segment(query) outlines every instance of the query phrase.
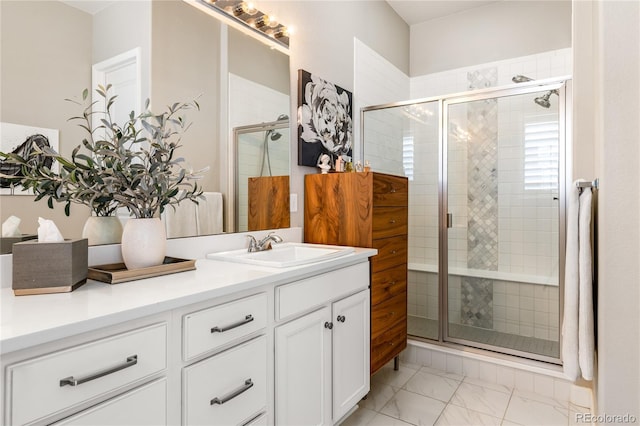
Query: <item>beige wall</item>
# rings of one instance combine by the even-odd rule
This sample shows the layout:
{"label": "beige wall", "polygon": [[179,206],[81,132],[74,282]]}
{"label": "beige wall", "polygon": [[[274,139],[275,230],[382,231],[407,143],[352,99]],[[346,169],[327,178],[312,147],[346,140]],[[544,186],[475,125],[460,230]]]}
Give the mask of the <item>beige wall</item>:
{"label": "beige wall", "polygon": [[411,66],[410,75],[415,76],[538,53],[563,48],[571,47],[571,0],[559,1],[499,1],[458,13],[411,26]]}
{"label": "beige wall", "polygon": [[219,171],[221,162],[227,161],[219,153],[220,140],[218,136],[219,124],[219,55],[220,25],[218,21],[182,1],[159,1],[152,4],[152,63],[151,88],[152,110],[157,113],[164,111],[167,105],[180,101],[189,101],[195,98],[202,109],[186,111],[185,115],[192,125],[182,137],[182,146],[177,153],[186,159],[188,164],[196,170],[209,166],[210,170],[200,182],[206,191],[220,191]]}
{"label": "beige wall", "polygon": [[619,415],[630,414],[640,418],[640,267],[640,205],[638,197],[640,148],[640,33],[637,26],[640,21],[640,6],[639,2],[617,1],[583,2],[576,0],[574,6],[577,12],[574,21],[575,56],[574,71],[575,90],[574,102],[579,113],[575,118],[574,132],[581,137],[576,139],[576,150],[593,152],[592,159],[577,152],[574,158],[576,171],[585,175],[593,170],[592,176],[600,178],[597,215],[598,269],[598,371],[596,383],[597,414]]}
{"label": "beige wall", "polygon": [[[61,154],[69,156],[73,148],[81,143],[84,133],[74,122],[67,122],[68,118],[81,112],[81,108],[65,100],[65,98],[80,97],[82,90],[91,86],[91,39],[92,27],[91,16],[60,2],[42,1],[10,1],[4,0],[0,2],[1,26],[1,78],[0,121],[32,126],[59,129],[59,141]],[[22,218],[21,231],[27,233],[36,233],[38,215],[54,220],[65,237],[72,238],[80,237],[82,225],[89,213],[87,207],[72,205],[72,217],[64,216],[64,206],[59,204],[51,211],[44,200],[34,204],[32,196],[0,196],[0,222],[12,215]]]}

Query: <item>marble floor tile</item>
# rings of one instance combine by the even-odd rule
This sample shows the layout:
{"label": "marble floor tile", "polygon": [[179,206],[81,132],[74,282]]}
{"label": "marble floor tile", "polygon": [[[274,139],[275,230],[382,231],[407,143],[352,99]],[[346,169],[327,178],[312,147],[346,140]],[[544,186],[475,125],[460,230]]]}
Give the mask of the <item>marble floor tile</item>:
{"label": "marble floor tile", "polygon": [[405,385],[403,389],[445,402],[449,401],[458,387],[460,382],[446,377],[420,371],[413,376]]}
{"label": "marble floor tile", "polygon": [[397,390],[397,389],[392,387],[392,386],[381,383],[372,383],[370,391],[366,398],[366,399],[361,400],[359,404],[361,408],[364,408],[372,410],[377,411],[381,410],[388,401],[393,397]]}
{"label": "marble floor tile", "polygon": [[508,407],[504,419],[510,421],[525,425],[551,426],[562,425],[566,426],[569,422],[569,409],[567,408],[554,406],[520,396],[514,392]]}
{"label": "marble floor tile", "polygon": [[530,391],[526,391],[515,389],[513,393],[514,396],[518,396],[525,399],[529,399],[535,401],[545,404],[555,406],[561,408],[569,408],[569,402],[557,399],[552,396],[543,395],[538,393],[535,393]]}
{"label": "marble floor tile", "polygon": [[426,366],[423,366],[419,371],[424,373],[428,373],[437,375],[445,377],[454,380],[459,381],[463,381],[464,377],[464,376],[459,374],[447,372],[437,369]]}
{"label": "marble floor tile", "polygon": [[367,426],[413,426],[409,423],[407,423],[399,419],[394,418],[383,414],[377,414],[370,423],[367,424]]}
{"label": "marble floor tile", "polygon": [[505,393],[510,394],[514,390],[507,386],[501,384],[488,382],[477,378],[465,377],[464,379],[464,383],[472,384],[486,388]]}
{"label": "marble floor tile", "polygon": [[510,396],[509,394],[480,386],[463,382],[459,387],[449,403],[496,417],[502,418],[509,403]]}
{"label": "marble floor tile", "polygon": [[360,407],[339,425],[341,426],[364,426],[369,424],[372,420],[378,413],[375,411]]}
{"label": "marble floor tile", "polygon": [[398,388],[400,388],[405,385],[408,380],[416,373],[416,370],[402,365],[399,366],[399,370],[395,371],[393,368],[393,364],[388,364],[383,367],[371,377],[371,381],[372,385],[380,383],[386,384]]}
{"label": "marble floor tile", "polygon": [[381,411],[381,413],[404,421],[416,425],[433,425],[436,421],[445,407],[446,404],[440,401],[417,394],[403,390],[399,390],[396,394],[384,407]]}
{"label": "marble floor tile", "polygon": [[437,426],[471,426],[469,425],[478,426],[500,426],[501,422],[501,419],[461,407],[450,404],[448,404],[436,423]]}

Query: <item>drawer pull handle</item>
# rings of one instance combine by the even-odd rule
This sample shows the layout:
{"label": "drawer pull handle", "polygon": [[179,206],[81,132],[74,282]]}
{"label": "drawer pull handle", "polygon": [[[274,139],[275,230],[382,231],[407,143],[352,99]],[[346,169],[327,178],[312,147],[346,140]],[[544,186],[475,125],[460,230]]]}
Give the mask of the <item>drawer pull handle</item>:
{"label": "drawer pull handle", "polygon": [[391,186],[390,193],[395,193],[396,191],[396,189],[392,187]]}
{"label": "drawer pull handle", "polygon": [[330,330],[333,328],[333,323],[331,322],[325,322],[324,325],[324,327]]}
{"label": "drawer pull handle", "polygon": [[231,400],[250,389],[254,384],[250,378],[245,381],[243,385],[237,389],[220,398],[216,397],[210,401],[210,405],[221,405]]}
{"label": "drawer pull handle", "polygon": [[216,326],[216,327],[211,328],[211,333],[222,332],[224,332],[238,327],[248,323],[254,320],[254,317],[250,314],[249,314],[242,320],[232,324],[226,326],[220,327]]}
{"label": "drawer pull handle", "polygon": [[397,250],[391,250],[391,254],[396,254],[397,252]]}
{"label": "drawer pull handle", "polygon": [[346,317],[342,315],[340,315],[337,317],[337,321],[340,322],[344,323],[346,321]]}
{"label": "drawer pull handle", "polygon": [[72,376],[67,377],[60,380],[60,388],[67,385],[72,386],[76,386],[105,376],[116,372],[133,366],[137,364],[138,360],[137,354],[127,357],[125,362],[116,366],[105,369],[83,378],[79,378],[77,379]]}
{"label": "drawer pull handle", "polygon": [[389,222],[391,224],[395,224],[396,222],[396,220],[394,219],[390,219]]}
{"label": "drawer pull handle", "polygon": [[391,281],[389,284],[390,286],[394,286],[396,283],[396,281]]}

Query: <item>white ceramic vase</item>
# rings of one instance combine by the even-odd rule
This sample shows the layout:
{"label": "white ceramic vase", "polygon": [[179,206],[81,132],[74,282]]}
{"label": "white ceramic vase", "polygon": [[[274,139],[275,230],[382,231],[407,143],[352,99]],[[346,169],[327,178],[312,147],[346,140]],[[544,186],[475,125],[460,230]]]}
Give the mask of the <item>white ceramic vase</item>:
{"label": "white ceramic vase", "polygon": [[166,234],[163,222],[158,218],[131,218],[126,223],[122,235],[121,249],[123,260],[128,270],[156,266],[162,264],[165,256],[166,248]]}
{"label": "white ceramic vase", "polygon": [[123,228],[119,218],[112,216],[90,216],[85,223],[82,233],[82,237],[88,239],[88,244],[92,245],[113,244],[121,242]]}

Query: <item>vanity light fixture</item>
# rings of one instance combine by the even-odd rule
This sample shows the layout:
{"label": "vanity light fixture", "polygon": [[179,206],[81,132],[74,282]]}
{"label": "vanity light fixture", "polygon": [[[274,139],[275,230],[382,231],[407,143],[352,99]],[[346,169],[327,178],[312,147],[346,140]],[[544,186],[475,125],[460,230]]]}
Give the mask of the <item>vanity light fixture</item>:
{"label": "vanity light fixture", "polygon": [[264,42],[288,55],[288,51],[290,38],[290,31],[286,26],[278,22],[275,17],[259,10],[252,3],[239,0],[184,0],[200,9],[208,12],[213,11],[227,19],[227,23],[245,32],[257,33],[266,38]]}

